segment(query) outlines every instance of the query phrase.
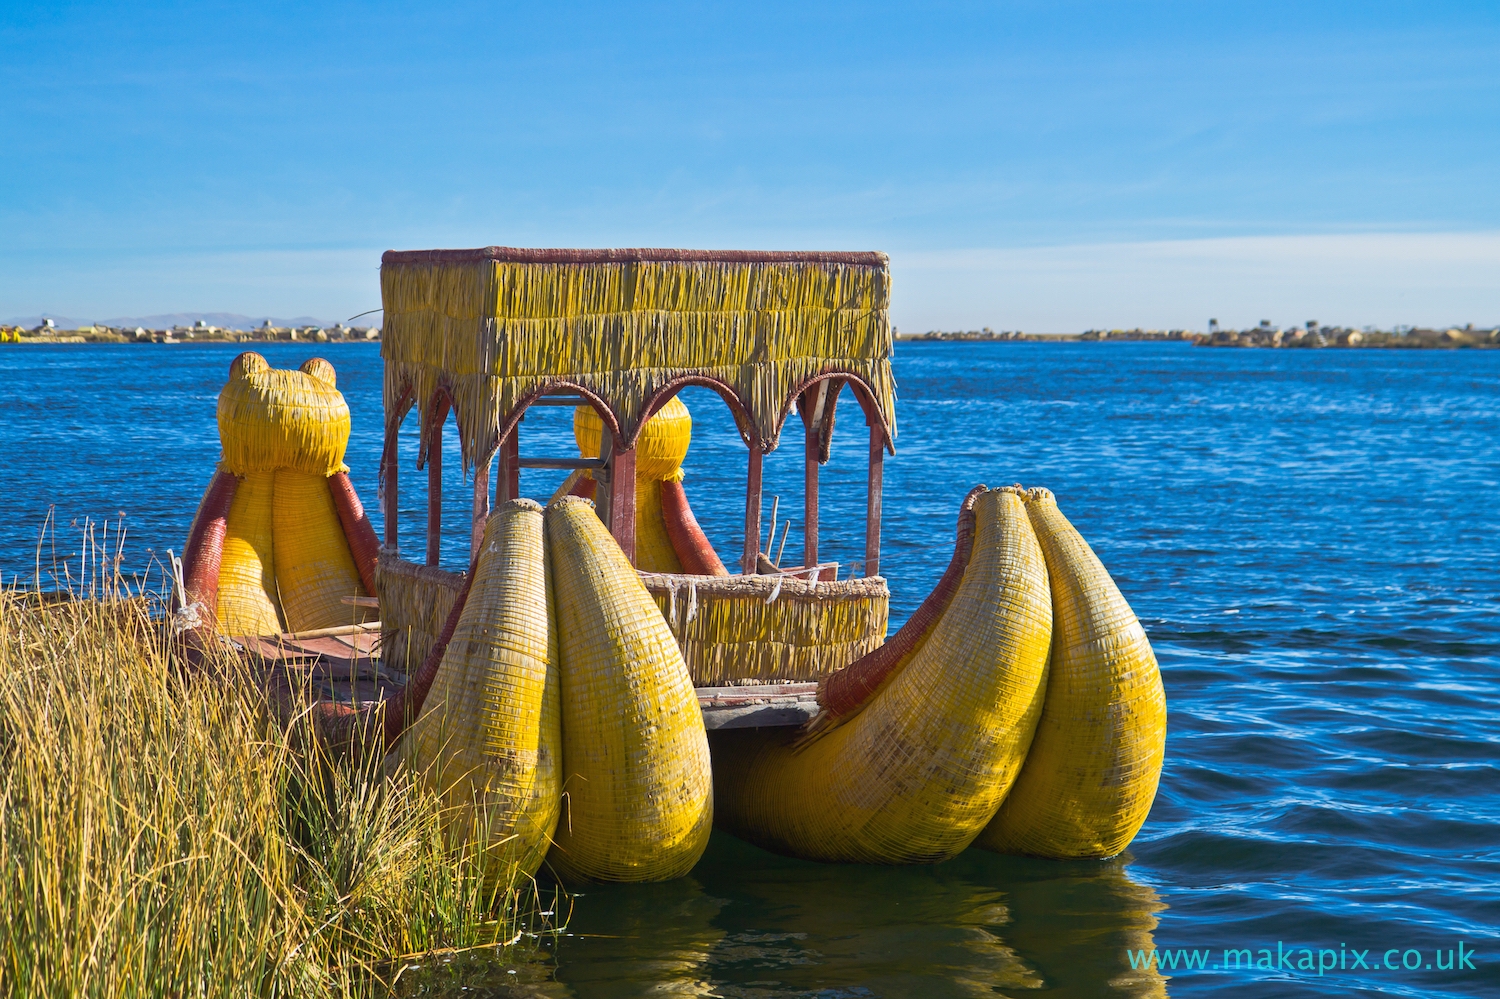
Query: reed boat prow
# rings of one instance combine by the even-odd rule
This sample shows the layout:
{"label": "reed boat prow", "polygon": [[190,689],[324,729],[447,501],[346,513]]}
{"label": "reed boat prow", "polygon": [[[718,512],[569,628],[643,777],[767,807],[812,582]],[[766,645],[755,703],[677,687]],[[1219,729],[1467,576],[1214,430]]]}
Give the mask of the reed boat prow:
{"label": "reed boat prow", "polygon": [[[976,487],[959,504],[951,564],[916,613],[887,641],[890,592],[880,570],[883,462],[896,440],[889,267],[884,254],[635,250],[484,249],[385,253],[381,267],[385,422],[380,474],[382,508],[399,508],[398,429],[414,410],[420,439],[415,469],[427,472],[427,515],[420,560],[406,557],[393,513],[380,546],[338,466],[343,454],[329,365],[261,376],[282,393],[312,392],[328,411],[313,433],[244,435],[220,403],[226,460],[264,438],[286,441],[270,475],[213,480],[192,531],[186,599],[213,610],[211,625],[245,636],[292,632],[277,551],[315,548],[317,557],[285,565],[298,607],[329,598],[378,601],[381,670],[398,679],[382,702],[317,705],[328,738],[397,747],[440,677],[442,712],[458,732],[490,731],[561,756],[555,791],[563,800],[551,859],[571,878],[644,881],[683,873],[702,849],[706,818],[767,847],[817,859],[896,863],[939,861],[972,843],[1068,857],[1123,847],[1143,819],[1160,769],[1164,703],[1144,632],[1123,657],[1066,655],[1054,642],[1054,604],[1069,629],[1136,628],[1122,598],[1090,617],[1101,566],[1060,517],[1033,517],[1034,490]],[[683,469],[693,422],[678,392],[707,386],[724,401],[747,448],[743,543],[732,574],[696,522]],[[861,410],[868,435],[863,575],[819,558],[819,467],[828,462],[838,400],[847,387]],[[794,411],[801,421],[804,468],[801,551],[783,565],[762,511],[762,465]],[[517,509],[523,468],[570,472],[547,506],[545,541],[498,550],[485,537],[496,516]],[[1131,786],[1087,799],[1087,808],[1117,808],[1064,836],[1041,801],[1080,792],[1058,776],[1071,768]],[[522,454],[523,420],[530,407],[572,407],[577,454]],[[469,515],[458,525],[443,523],[444,424],[456,421],[459,461],[475,482]],[[562,734],[553,738],[519,723],[485,727],[484,715],[554,701],[535,684],[540,670],[556,670]],[[470,568],[456,573],[438,565],[445,531],[458,529],[468,543]],[[500,747],[460,746],[469,770],[529,781],[526,766],[472,763]],[[1051,686],[1068,670],[1083,670],[1099,697],[1059,696]],[[1056,734],[1103,706],[1119,720],[1060,742]],[[650,764],[628,776],[605,762],[625,752]],[[1001,811],[1016,781],[1026,788],[1026,809]],[[1045,732],[1045,766],[1028,757],[1034,731]],[[516,685],[530,692],[514,703],[493,693]],[[425,764],[433,774],[453,771],[438,755]],[[515,815],[552,816],[543,801]],[[477,575],[487,596],[470,602]],[[512,573],[532,587],[503,585]]]}

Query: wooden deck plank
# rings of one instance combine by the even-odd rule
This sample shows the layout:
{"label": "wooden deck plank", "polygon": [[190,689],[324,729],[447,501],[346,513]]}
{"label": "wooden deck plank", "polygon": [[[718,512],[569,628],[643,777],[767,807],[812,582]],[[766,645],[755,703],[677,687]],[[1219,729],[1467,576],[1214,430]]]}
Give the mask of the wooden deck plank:
{"label": "wooden deck plank", "polygon": [[[406,682],[406,675],[381,668],[378,633],[299,638],[289,636],[239,637],[234,640],[267,671],[286,670],[310,680],[320,699],[344,702],[365,702],[383,699]],[[764,727],[792,727],[804,724],[818,713],[816,682],[701,687],[695,690],[707,730]]]}
{"label": "wooden deck plank", "polygon": [[793,683],[789,684],[766,684],[697,688],[696,692],[707,730],[762,727],[788,727],[802,725],[817,714],[816,683]]}

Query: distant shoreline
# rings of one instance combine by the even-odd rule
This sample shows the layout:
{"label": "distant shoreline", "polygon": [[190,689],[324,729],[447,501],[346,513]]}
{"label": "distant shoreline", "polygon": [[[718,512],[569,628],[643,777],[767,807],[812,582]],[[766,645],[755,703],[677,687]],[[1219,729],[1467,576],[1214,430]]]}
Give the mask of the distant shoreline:
{"label": "distant shoreline", "polygon": [[380,341],[380,329],[372,327],[347,327],[337,325],[329,328],[311,327],[262,327],[249,331],[202,326],[149,330],[141,327],[131,330],[102,327],[90,327],[68,330],[40,327],[29,330],[0,326],[0,345],[97,344],[193,344],[216,343],[232,344],[277,343],[363,343]]}
{"label": "distant shoreline", "polygon": [[[1028,343],[1173,342],[1205,347],[1229,347],[1275,349],[1500,349],[1500,329],[1413,329],[1397,331],[1366,331],[1324,327],[1274,329],[1264,326],[1248,330],[1204,333],[1182,330],[1091,330],[1080,333],[1039,334],[1016,331],[930,331],[923,333],[892,333],[896,343]],[[179,328],[171,330],[126,330],[91,328],[77,330],[0,328],[0,346],[18,345],[159,344],[263,344],[286,343],[313,344],[380,343],[381,331],[377,328],[335,326],[331,328],[261,328],[250,331],[209,328]]]}
{"label": "distant shoreline", "polygon": [[1040,334],[1015,331],[932,331],[918,334],[895,332],[895,342],[966,343],[988,342],[1011,343],[1144,342],[1183,342],[1195,346],[1276,349],[1486,349],[1500,347],[1500,329],[1451,328],[1441,329],[1416,328],[1387,331],[1326,327],[1311,323],[1285,330],[1264,324],[1248,330],[1216,330],[1206,333],[1183,330],[1092,330],[1074,334]]}

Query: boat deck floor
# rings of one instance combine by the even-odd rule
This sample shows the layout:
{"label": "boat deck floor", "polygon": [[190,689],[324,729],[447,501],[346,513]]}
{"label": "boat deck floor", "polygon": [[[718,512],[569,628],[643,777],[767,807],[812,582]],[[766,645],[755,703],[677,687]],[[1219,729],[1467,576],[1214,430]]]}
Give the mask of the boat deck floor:
{"label": "boat deck floor", "polygon": [[[299,639],[290,635],[234,638],[257,669],[285,674],[290,680],[299,681],[318,700],[349,704],[378,703],[406,685],[406,674],[381,667],[378,632]],[[769,683],[695,688],[707,730],[767,727],[789,727],[802,725],[817,714],[816,682]]]}

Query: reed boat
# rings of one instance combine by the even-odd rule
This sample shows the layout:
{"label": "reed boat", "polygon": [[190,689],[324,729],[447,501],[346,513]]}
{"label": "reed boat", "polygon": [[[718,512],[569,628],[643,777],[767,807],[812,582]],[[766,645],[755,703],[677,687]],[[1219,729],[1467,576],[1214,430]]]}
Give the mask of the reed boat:
{"label": "reed boat", "polygon": [[[1156,791],[1164,748],[1165,699],[1149,640],[1106,570],[1045,489],[979,486],[956,500],[952,559],[938,585],[897,633],[887,636],[890,589],[880,571],[882,467],[897,441],[887,258],[881,253],[487,249],[386,252],[381,265],[385,422],[380,474],[385,536],[380,544],[341,464],[350,422],[331,366],[316,358],[295,372],[273,370],[256,354],[237,357],[218,407],[224,458],[204,497],[184,554],[180,617],[196,633],[221,635],[268,661],[307,658],[362,668],[373,683],[315,705],[328,739],[395,752],[445,799],[458,834],[487,836],[496,860],[532,872],[545,861],[566,880],[646,881],[676,877],[693,867],[714,824],[770,850],[828,862],[939,862],[970,846],[1059,858],[1110,857],[1124,849],[1144,821]],[[693,421],[678,392],[705,386],[725,401],[747,450],[743,545],[726,566],[695,520],[683,471]],[[859,576],[819,557],[819,468],[828,461],[838,403],[848,390],[869,437],[864,556]],[[786,561],[765,542],[761,465],[796,413],[805,463],[801,551]],[[427,484],[427,528],[419,548],[403,547],[397,524],[399,428],[415,414]],[[537,455],[525,446],[524,416],[536,406],[572,407],[577,453]],[[451,418],[474,497],[464,524],[443,523],[444,427]],[[521,495],[521,470],[541,468],[570,473],[545,506]],[[470,567],[457,573],[438,565],[445,531],[467,537]]]}

